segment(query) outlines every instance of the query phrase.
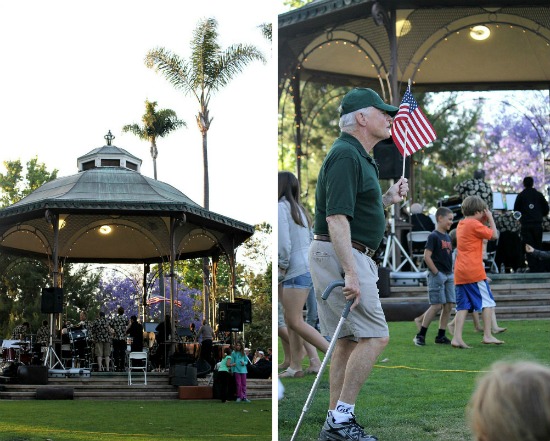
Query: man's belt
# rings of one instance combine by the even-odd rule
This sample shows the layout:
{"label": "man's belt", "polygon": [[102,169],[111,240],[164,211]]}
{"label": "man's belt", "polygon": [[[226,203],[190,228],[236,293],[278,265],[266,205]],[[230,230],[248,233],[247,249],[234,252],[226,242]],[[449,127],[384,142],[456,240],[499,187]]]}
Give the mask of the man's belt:
{"label": "man's belt", "polygon": [[[371,249],[363,244],[353,240],[351,242],[352,247],[362,253],[367,255],[367,256],[372,258],[375,254],[376,250]],[[313,238],[315,240],[327,242],[331,242],[330,236],[321,234],[315,234]]]}

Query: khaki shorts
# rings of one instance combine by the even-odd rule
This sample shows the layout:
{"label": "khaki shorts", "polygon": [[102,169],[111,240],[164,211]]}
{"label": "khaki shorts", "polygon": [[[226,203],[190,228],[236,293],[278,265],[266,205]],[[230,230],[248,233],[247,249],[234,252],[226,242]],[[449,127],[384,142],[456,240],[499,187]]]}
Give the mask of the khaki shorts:
{"label": "khaki shorts", "polygon": [[110,357],[111,351],[111,343],[109,342],[96,342],[95,345],[95,355],[98,357]]}
{"label": "khaki shorts", "polygon": [[[361,338],[380,338],[389,336],[389,331],[379,298],[377,285],[378,275],[378,269],[373,260],[357,250],[353,249],[353,255],[355,259],[361,292],[360,304],[355,307],[349,314],[343,325],[339,338],[349,338],[356,341]],[[346,303],[341,287],[335,288],[325,302],[321,297],[326,287],[335,280],[343,280],[343,271],[335,252],[332,243],[313,240],[310,247],[309,256],[310,270],[312,277],[318,305],[318,312],[322,335],[332,336],[340,319]]]}

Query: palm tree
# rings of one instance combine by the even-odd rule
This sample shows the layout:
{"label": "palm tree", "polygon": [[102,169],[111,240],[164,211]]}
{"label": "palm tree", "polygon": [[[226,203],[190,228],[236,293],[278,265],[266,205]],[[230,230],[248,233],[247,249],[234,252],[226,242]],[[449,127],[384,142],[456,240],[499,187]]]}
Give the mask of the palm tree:
{"label": "palm tree", "polygon": [[[145,66],[159,70],[176,89],[183,91],[185,95],[191,94],[199,102],[199,111],[196,117],[197,124],[202,136],[203,166],[203,186],[204,208],[209,210],[209,188],[207,142],[207,135],[212,119],[209,114],[209,105],[212,95],[225,86],[252,61],[259,60],[266,62],[264,55],[255,46],[242,44],[235,44],[223,50],[218,42],[217,21],[213,18],[200,20],[193,32],[193,37],[191,43],[191,56],[189,60],[184,59],[164,48],[157,48],[149,51],[145,58]],[[203,258],[203,317],[210,319],[210,277],[209,258]]]}
{"label": "palm tree", "polygon": [[199,111],[196,119],[202,138],[204,180],[204,208],[209,210],[209,190],[207,144],[207,133],[213,118],[209,117],[209,106],[211,95],[228,84],[230,80],[252,61],[259,60],[265,63],[265,56],[253,45],[235,44],[223,51],[218,42],[217,21],[213,18],[200,20],[194,31],[191,43],[191,56],[189,60],[184,59],[164,48],[157,48],[149,51],[146,56],[145,61],[146,66],[160,71],[175,88],[195,97],[199,104]]}
{"label": "palm tree", "polygon": [[183,121],[178,119],[175,111],[168,109],[163,109],[156,111],[157,102],[151,102],[147,100],[145,102],[146,111],[142,118],[143,126],[136,124],[125,125],[122,130],[124,132],[131,132],[143,140],[148,140],[151,144],[150,151],[153,159],[154,173],[154,179],[157,180],[157,174],[156,159],[158,155],[158,151],[156,143],[157,138],[164,137],[173,131],[187,124]]}

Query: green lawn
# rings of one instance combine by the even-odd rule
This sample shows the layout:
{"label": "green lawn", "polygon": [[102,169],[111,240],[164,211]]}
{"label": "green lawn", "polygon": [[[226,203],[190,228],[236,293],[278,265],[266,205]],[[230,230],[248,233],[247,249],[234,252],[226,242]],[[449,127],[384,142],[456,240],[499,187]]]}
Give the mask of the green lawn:
{"label": "green lawn", "polygon": [[0,441],[106,441],[136,439],[146,441],[213,440],[236,439],[250,441],[263,441],[272,439],[272,404],[270,400],[258,400],[245,404],[230,402],[223,404],[218,400],[204,401],[182,401],[178,400],[156,401],[12,401],[2,400],[0,404]]}
{"label": "green lawn", "polygon": [[[432,323],[427,336],[425,347],[416,347],[412,341],[416,333],[414,322],[400,322],[390,323],[390,343],[381,356],[366,384],[363,388],[356,404],[356,413],[359,422],[366,426],[367,432],[374,434],[382,441],[448,441],[471,440],[470,432],[465,420],[465,409],[474,387],[476,378],[497,360],[531,360],[550,365],[550,320],[533,320],[529,321],[499,321],[499,325],[508,327],[508,331],[498,336],[506,342],[503,346],[481,345],[481,334],[474,332],[472,322],[467,320],[464,335],[465,342],[475,347],[468,351],[435,344],[434,339],[437,332],[436,322]],[[278,413],[279,441],[290,439],[314,380],[314,376],[307,376],[301,379],[284,379],[285,398],[279,402]],[[311,407],[306,415],[298,436],[299,441],[316,440],[325,417],[328,406],[328,366]]]}

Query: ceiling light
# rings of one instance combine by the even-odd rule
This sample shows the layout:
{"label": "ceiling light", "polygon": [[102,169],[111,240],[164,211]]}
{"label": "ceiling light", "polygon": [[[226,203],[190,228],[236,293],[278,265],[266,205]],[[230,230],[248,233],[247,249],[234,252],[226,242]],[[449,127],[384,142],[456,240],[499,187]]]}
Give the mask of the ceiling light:
{"label": "ceiling light", "polygon": [[109,225],[104,225],[100,227],[99,230],[100,233],[106,235],[110,233],[112,229],[111,228]]}
{"label": "ceiling light", "polygon": [[396,34],[398,37],[403,36],[409,33],[412,28],[411,22],[409,20],[405,19],[401,19],[396,21]]}
{"label": "ceiling light", "polygon": [[490,34],[490,29],[486,26],[482,25],[478,25],[473,27],[470,29],[470,37],[475,40],[481,41],[486,39],[489,38]]}

